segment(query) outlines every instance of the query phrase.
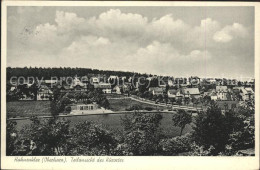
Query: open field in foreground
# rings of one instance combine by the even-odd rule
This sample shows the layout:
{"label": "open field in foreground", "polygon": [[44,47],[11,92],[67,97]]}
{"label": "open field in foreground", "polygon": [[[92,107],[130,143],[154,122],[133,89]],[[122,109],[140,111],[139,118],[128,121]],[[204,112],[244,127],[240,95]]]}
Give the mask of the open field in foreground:
{"label": "open field in foreground", "polygon": [[[121,124],[121,117],[125,116],[123,115],[125,114],[111,114],[107,115],[92,115],[78,116],[68,117],[64,119],[72,121],[70,123],[71,127],[72,127],[77,123],[81,121],[93,121],[98,123],[102,123],[106,128],[119,133],[121,132],[123,128]],[[164,135],[171,137],[178,136],[180,132],[180,128],[172,126],[172,115],[175,113],[162,113],[163,117],[160,127]],[[19,130],[22,129],[23,126],[30,124],[30,120],[26,119],[27,120],[17,120],[17,127]],[[191,131],[192,129],[191,125],[187,125],[184,130],[183,133],[183,134]]]}
{"label": "open field in foreground", "polygon": [[144,103],[129,99],[129,98],[124,99],[124,98],[120,99],[109,99],[110,106],[112,111],[125,111],[125,109],[130,107],[134,105],[138,105],[142,107],[142,108],[149,107],[155,109],[153,110],[161,109],[159,110],[163,109],[166,109],[166,107],[158,106],[153,105]]}
{"label": "open field in foreground", "polygon": [[[24,117],[28,117],[33,115],[36,116],[50,115],[50,101],[20,101],[16,102],[7,102],[7,111],[8,117],[18,117],[16,116]],[[68,117],[64,118],[71,121],[71,128],[77,123],[81,121],[94,121],[98,123],[102,123],[106,128],[120,133],[123,128],[121,124],[121,118],[125,114],[117,113],[119,114],[97,115],[88,115]],[[113,111],[125,111],[125,108],[129,108],[132,105],[139,105],[143,107],[143,108],[147,107],[151,107],[155,109],[165,109],[165,107],[157,107],[153,105],[143,103],[129,99],[109,99],[110,104]],[[162,113],[163,117],[160,127],[164,135],[171,137],[179,135],[180,131],[180,128],[172,126],[172,113]],[[17,126],[18,130],[22,129],[26,125],[30,124],[30,120],[27,119],[23,120],[17,120]],[[184,133],[190,132],[192,128],[190,125],[187,125],[183,132]]]}
{"label": "open field in foreground", "polygon": [[[11,118],[12,117],[20,117],[39,116],[49,116],[51,115],[50,106],[50,101],[16,101],[14,102],[7,102],[7,116]],[[157,107],[153,105],[144,103],[129,99],[130,98],[124,98],[124,96],[120,95],[110,95],[109,98],[111,99],[108,99],[111,107],[112,112],[113,111],[126,111],[126,108],[128,108],[134,105],[138,105],[142,107],[143,108],[149,107],[155,109],[153,110],[161,109],[159,110],[166,109],[166,107],[161,107],[159,106]]]}
{"label": "open field in foreground", "polygon": [[13,102],[8,102],[6,103],[7,117],[21,117],[38,116],[51,115],[50,106],[50,101],[15,101]]}

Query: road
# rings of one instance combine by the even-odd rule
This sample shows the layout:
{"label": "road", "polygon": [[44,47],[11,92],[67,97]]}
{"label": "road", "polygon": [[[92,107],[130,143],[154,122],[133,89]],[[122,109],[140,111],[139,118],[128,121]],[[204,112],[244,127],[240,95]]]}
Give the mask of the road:
{"label": "road", "polygon": [[166,104],[161,104],[157,103],[157,104],[151,101],[150,101],[143,99],[143,100],[132,97],[129,97],[130,99],[140,102],[153,105],[158,106],[168,107],[172,107],[172,109],[181,109],[189,111],[199,111],[203,110],[201,108],[197,108],[189,106],[185,106],[173,105],[169,104],[165,105]]}
{"label": "road", "polygon": [[156,106],[168,107],[172,107],[172,109],[181,109],[189,111],[200,111],[203,109],[189,106],[185,106],[173,105],[169,104],[165,105],[165,104],[156,103],[153,101],[148,100],[140,98],[136,97],[138,96],[134,97],[130,96],[130,97],[113,98],[107,98],[109,99],[118,100],[127,99],[131,99],[139,102],[148,104]]}

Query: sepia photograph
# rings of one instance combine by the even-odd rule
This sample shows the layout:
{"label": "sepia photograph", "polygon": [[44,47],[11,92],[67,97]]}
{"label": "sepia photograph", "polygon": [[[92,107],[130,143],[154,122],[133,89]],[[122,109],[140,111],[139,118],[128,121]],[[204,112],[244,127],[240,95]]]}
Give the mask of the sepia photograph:
{"label": "sepia photograph", "polygon": [[[148,156],[166,158],[212,157],[238,158],[259,156],[256,135],[256,100],[259,96],[256,91],[259,75],[256,74],[257,64],[255,48],[256,26],[255,6],[205,6],[137,5],[119,6],[114,3],[105,6],[95,5],[61,6],[53,5],[6,5],[6,30],[5,52],[1,57],[4,74],[1,82],[5,99],[1,98],[1,105],[5,106],[1,115],[5,122],[4,129],[5,136],[1,135],[5,143],[3,154],[8,158],[14,157],[13,162],[67,162],[66,156],[70,156],[69,162],[85,162],[98,161],[97,156],[106,156],[105,162],[123,162],[126,156]],[[43,160],[38,157],[46,156]]]}

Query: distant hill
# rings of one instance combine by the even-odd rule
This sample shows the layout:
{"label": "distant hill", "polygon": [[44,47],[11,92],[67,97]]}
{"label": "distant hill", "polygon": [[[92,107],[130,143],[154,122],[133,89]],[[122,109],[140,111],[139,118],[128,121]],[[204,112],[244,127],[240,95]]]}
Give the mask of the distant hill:
{"label": "distant hill", "polygon": [[143,76],[147,77],[148,75],[147,74],[143,74],[131,72],[117,71],[106,70],[102,70],[87,68],[75,68],[65,67],[53,68],[47,67],[49,68],[35,67],[23,67],[25,68],[17,67],[13,68],[11,67],[7,67],[7,80],[8,80],[13,76],[18,76],[16,77],[22,76],[26,78],[29,77],[44,77],[44,79],[50,79],[55,76],[60,77],[66,77],[78,75],[79,77],[84,76],[103,75],[107,76],[114,75],[121,76],[125,76],[128,78],[134,75],[137,76]]}

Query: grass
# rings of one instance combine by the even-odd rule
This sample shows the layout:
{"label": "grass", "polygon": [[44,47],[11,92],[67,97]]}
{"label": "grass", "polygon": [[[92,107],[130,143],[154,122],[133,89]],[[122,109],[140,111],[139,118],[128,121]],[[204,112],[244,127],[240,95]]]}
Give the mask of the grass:
{"label": "grass", "polygon": [[[46,115],[50,115],[50,101],[19,101],[15,102],[7,102],[7,117],[15,117],[19,116],[22,117]],[[125,114],[112,114],[108,115],[97,115],[77,116],[64,118],[71,121],[71,128],[77,123],[81,121],[93,121],[101,123],[109,129],[116,132],[120,132],[123,128],[121,124],[121,118]],[[136,101],[130,99],[126,99],[122,98],[123,99],[109,99],[109,101],[113,111],[123,111],[132,105],[139,105],[143,107],[143,108],[147,107],[151,107],[156,109],[156,106]],[[162,113],[163,117],[160,127],[164,135],[171,137],[178,136],[180,132],[180,128],[172,126],[172,113]],[[20,131],[25,124],[30,124],[30,120],[17,120],[17,127]],[[187,125],[182,133],[184,134],[192,130],[191,125]],[[158,109],[162,109],[166,107],[158,107]]]}
{"label": "grass", "polygon": [[231,109],[232,108],[232,104],[236,105],[237,108],[239,102],[237,101],[218,101],[216,102],[219,107],[224,110],[225,108],[225,104],[229,105],[228,106],[228,109]]}
{"label": "grass", "polygon": [[129,106],[138,105],[142,106],[142,108],[149,107],[153,108],[154,110],[161,109],[166,109],[166,107],[158,106],[157,107],[153,105],[132,100],[128,98],[127,99],[122,98],[122,99],[118,100],[120,99],[109,99],[110,106],[112,111],[125,111],[125,109],[131,107]]}
{"label": "grass", "polygon": [[[50,108],[50,101],[16,101],[14,102],[7,102],[7,117],[23,117],[36,116],[40,116],[51,115]],[[139,105],[143,107],[143,108],[148,107],[150,107],[154,109],[154,110],[159,109],[165,109],[165,107],[156,107],[156,106],[144,103],[129,99],[130,98],[124,98],[124,96],[120,95],[115,95],[113,94],[108,97],[110,97],[109,101],[111,108],[111,110],[116,111],[125,111],[127,107],[128,108],[133,105]],[[118,99],[120,97],[123,99]],[[116,99],[112,99],[114,98],[118,98]]]}
{"label": "grass", "polygon": [[125,96],[124,95],[111,93],[112,94],[106,94],[104,95],[108,98],[124,98]]}
{"label": "grass", "polygon": [[[118,133],[122,132],[123,128],[121,124],[121,117],[125,116],[123,114],[112,114],[108,115],[94,115],[80,116],[68,117],[64,119],[70,120],[70,126],[72,127],[77,123],[83,121],[93,121],[98,123],[102,123],[106,128],[117,133]],[[162,131],[162,133],[168,137],[174,137],[179,135],[180,133],[180,128],[178,127],[174,127],[172,124],[172,115],[175,113],[162,113],[163,118],[162,118],[160,127]],[[28,120],[16,120],[17,124],[17,129],[20,130],[27,124],[30,124],[30,120],[26,119]],[[192,129],[191,125],[186,125],[185,129],[183,130],[183,134],[184,134],[191,131]]]}
{"label": "grass", "polygon": [[21,117],[36,116],[51,115],[50,106],[50,101],[17,101],[13,102],[7,102],[7,117]]}

